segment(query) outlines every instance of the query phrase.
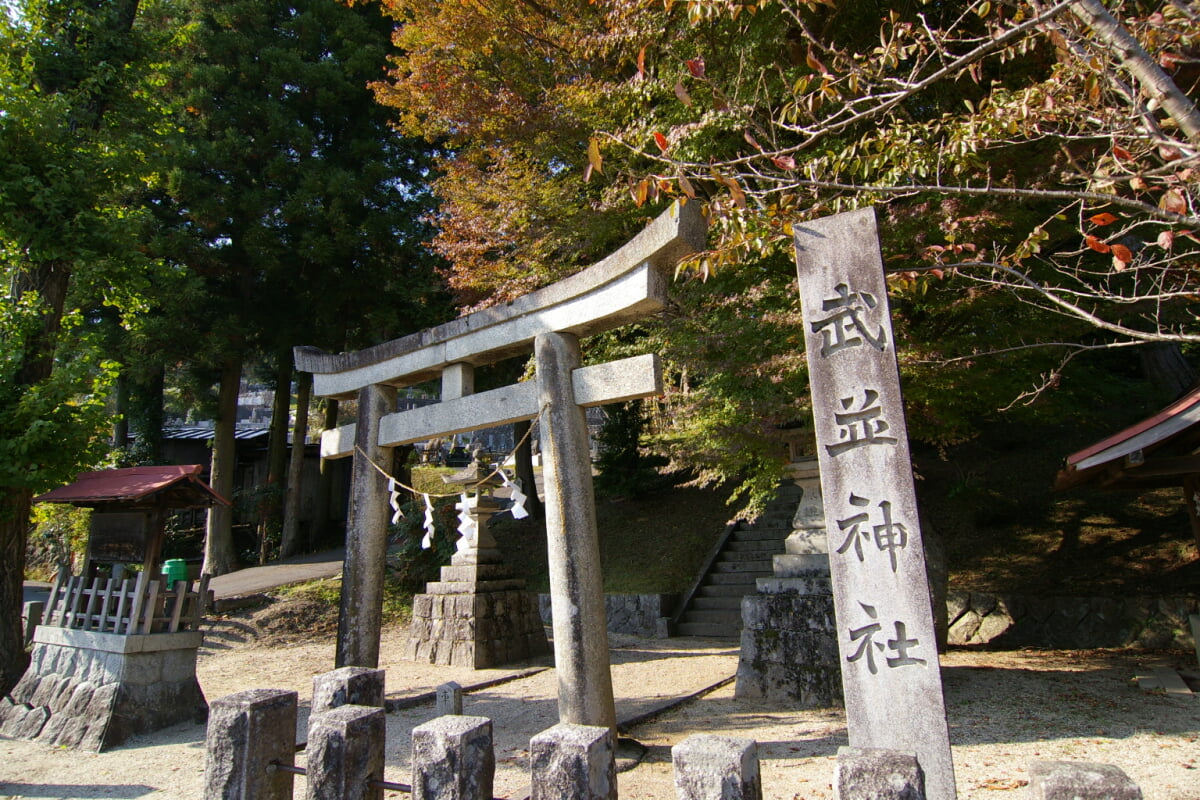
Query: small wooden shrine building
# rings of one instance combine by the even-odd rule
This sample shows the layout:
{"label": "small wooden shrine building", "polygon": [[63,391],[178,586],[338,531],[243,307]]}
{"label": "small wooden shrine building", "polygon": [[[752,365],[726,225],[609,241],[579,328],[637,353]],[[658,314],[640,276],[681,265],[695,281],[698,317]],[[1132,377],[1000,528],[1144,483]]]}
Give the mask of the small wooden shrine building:
{"label": "small wooden shrine building", "polygon": [[1065,490],[1085,486],[1108,490],[1142,491],[1155,488],[1179,486],[1183,488],[1193,535],[1200,548],[1200,385],[1156,414],[1067,457],[1055,480],[1055,490]]}
{"label": "small wooden shrine building", "polygon": [[[228,503],[199,478],[200,465],[118,469],[80,474],[74,483],[35,498],[39,502],[58,502],[94,508],[84,571],[80,576],[61,574],[51,590],[41,624],[34,630],[30,666],[9,696],[0,698],[0,734],[66,748],[97,751],[115,746],[133,734],[154,731],[189,719],[199,721],[207,716],[207,704],[195,675],[196,657],[203,636],[199,628],[208,600],[207,575],[195,584],[186,576],[159,573],[167,510]],[[107,563],[135,567],[122,575],[100,576],[98,566]]]}
{"label": "small wooden shrine building", "polygon": [[65,503],[94,509],[91,519],[89,536],[82,576],[92,578],[101,564],[141,565],[143,572],[157,574],[161,566],[161,555],[167,515],[172,510],[231,504],[200,479],[202,465],[145,466],[80,473],[74,482],[36,497],[35,502]]}

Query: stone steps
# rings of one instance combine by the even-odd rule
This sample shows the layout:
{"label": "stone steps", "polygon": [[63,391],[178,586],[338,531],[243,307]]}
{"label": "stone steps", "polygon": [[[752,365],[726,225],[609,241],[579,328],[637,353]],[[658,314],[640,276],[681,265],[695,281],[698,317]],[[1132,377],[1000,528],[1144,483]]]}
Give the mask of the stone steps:
{"label": "stone steps", "polygon": [[779,552],[778,540],[773,538],[769,539],[744,540],[736,540],[732,539],[727,543],[724,552],[725,554],[734,553],[753,553],[766,552],[772,554]]}
{"label": "stone steps", "polygon": [[741,596],[729,595],[728,596],[694,597],[690,607],[698,611],[710,611],[719,610],[734,611],[740,614],[741,602]]}
{"label": "stone steps", "polygon": [[729,626],[718,624],[683,622],[679,622],[677,629],[677,635],[713,638],[731,638],[741,634],[729,634]]}
{"label": "stone steps", "polygon": [[723,638],[737,638],[742,631],[741,597],[757,592],[757,578],[774,576],[773,556],[785,552],[785,540],[792,530],[791,523],[803,492],[793,483],[780,484],[776,499],[770,502],[765,513],[753,523],[740,523],[731,534],[678,620],[673,632],[677,635]]}
{"label": "stone steps", "polygon": [[743,572],[752,572],[758,574],[772,571],[772,561],[755,557],[753,558],[723,558],[712,565],[712,571],[720,573]]}

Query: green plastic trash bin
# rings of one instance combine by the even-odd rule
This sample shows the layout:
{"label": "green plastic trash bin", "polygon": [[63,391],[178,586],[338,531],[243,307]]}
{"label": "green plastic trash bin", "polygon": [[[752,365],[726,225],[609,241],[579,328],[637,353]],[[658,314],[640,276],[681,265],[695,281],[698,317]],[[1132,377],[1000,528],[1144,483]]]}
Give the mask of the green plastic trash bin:
{"label": "green plastic trash bin", "polygon": [[169,559],[164,561],[162,571],[166,578],[167,585],[170,589],[174,587],[175,581],[188,579],[188,568],[186,562],[181,559]]}

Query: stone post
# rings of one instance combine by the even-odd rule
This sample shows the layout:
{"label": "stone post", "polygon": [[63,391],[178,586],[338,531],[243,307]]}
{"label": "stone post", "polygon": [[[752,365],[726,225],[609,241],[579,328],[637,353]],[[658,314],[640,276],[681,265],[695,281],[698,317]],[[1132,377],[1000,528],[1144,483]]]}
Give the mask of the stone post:
{"label": "stone post", "polygon": [[879,748],[839,747],[835,768],[834,789],[836,800],[925,800],[924,774],[915,754]]}
{"label": "stone post", "polygon": [[23,611],[24,628],[23,631],[25,644],[28,646],[32,639],[35,628],[40,625],[43,617],[44,609],[44,602],[40,601],[31,601],[24,604]]}
{"label": "stone post", "polygon": [[320,713],[345,705],[353,705],[383,708],[384,702],[385,670],[360,667],[343,667],[313,677],[313,693],[310,712],[310,719]]}
{"label": "stone post", "polygon": [[310,717],[307,752],[307,800],[383,800],[383,788],[368,783],[382,781],[384,772],[384,750],[386,731],[385,711],[381,708],[352,705],[343,705]]}
{"label": "stone post", "polygon": [[617,794],[614,737],[612,729],[600,726],[587,726],[561,723],[534,736],[530,741],[531,775],[531,800],[616,800]]}
{"label": "stone post", "polygon": [[1029,765],[1029,800],[1142,800],[1141,788],[1130,779],[1124,771],[1114,765],[1084,762],[1031,761]]}
{"label": "stone post", "polygon": [[335,666],[377,667],[379,647],[389,512],[387,481],[376,465],[385,470],[390,469],[392,447],[378,446],[380,422],[383,416],[395,410],[396,389],[375,383],[358,391],[358,420],[355,429],[355,451],[353,456],[352,485],[348,515],[345,556]]}
{"label": "stone post", "polygon": [[672,748],[672,756],[677,796],[680,800],[762,800],[762,789],[756,743],[749,739],[703,734],[698,734],[689,737]]}
{"label": "stone post", "polygon": [[412,732],[412,800],[491,800],[495,768],[491,721],[487,718],[466,716],[444,716],[414,728]]}
{"label": "stone post", "polygon": [[457,717],[463,714],[463,694],[461,686],[455,682],[451,681],[440,685],[436,689],[436,699],[435,712],[439,717],[452,715]]}
{"label": "stone post", "polygon": [[578,338],[572,334],[544,333],[535,338],[535,358],[542,416],[541,436],[544,471],[546,524],[555,662],[559,683],[559,721],[615,728],[615,709],[609,665],[608,640],[588,435],[584,409],[576,404],[571,373],[581,362]]}
{"label": "stone post", "polygon": [[292,800],[293,774],[268,768],[273,762],[289,766],[294,765],[297,693],[278,689],[257,689],[237,693],[215,700],[210,708],[205,747],[204,798],[225,800]]}

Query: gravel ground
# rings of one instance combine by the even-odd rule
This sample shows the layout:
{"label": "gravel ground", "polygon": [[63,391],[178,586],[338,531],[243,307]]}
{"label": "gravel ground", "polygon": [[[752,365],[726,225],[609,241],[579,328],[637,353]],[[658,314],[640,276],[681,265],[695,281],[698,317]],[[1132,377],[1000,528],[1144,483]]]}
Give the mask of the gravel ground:
{"label": "gravel ground", "polygon": [[[1156,666],[1194,667],[1194,655],[1181,653],[1073,652],[950,652],[941,660],[959,798],[1025,798],[1025,767],[1033,759],[1097,761],[1117,764],[1142,786],[1146,800],[1195,800],[1200,797],[1200,696],[1174,696],[1140,689],[1134,678]],[[693,733],[719,733],[758,741],[765,797],[786,800],[832,798],[831,780],[837,747],[847,743],[844,714],[838,710],[787,710],[775,705],[735,700],[730,683],[632,728],[628,734],[647,749],[640,763],[618,776],[621,796],[649,800],[674,798],[669,748]],[[0,798],[201,798],[204,727],[183,723],[102,754],[67,752],[28,742],[0,739]],[[683,639],[647,640],[613,636],[611,660],[619,720],[628,720],[675,698],[697,693],[734,675],[738,651],[727,641]],[[241,689],[270,687],[296,689],[301,699],[300,739],[303,733],[312,677],[332,667],[333,645],[330,639],[269,647],[254,639],[254,628],[236,620],[218,621],[201,654],[198,679],[210,700]],[[528,738],[555,723],[557,689],[552,668],[466,694],[464,713],[492,718],[495,732],[497,797],[522,798],[528,786]],[[381,649],[389,699],[418,695],[452,679],[465,687],[517,674],[517,669],[472,671],[399,661],[405,630],[386,631]],[[388,714],[387,781],[409,783],[411,729],[434,716],[430,702]],[[297,794],[303,792],[303,778],[297,778]]]}

